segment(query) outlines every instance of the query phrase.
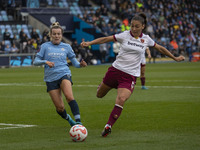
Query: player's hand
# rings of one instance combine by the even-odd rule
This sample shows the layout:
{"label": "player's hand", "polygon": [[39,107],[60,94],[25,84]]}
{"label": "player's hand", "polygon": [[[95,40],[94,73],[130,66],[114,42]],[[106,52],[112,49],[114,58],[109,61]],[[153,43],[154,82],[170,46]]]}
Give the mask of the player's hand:
{"label": "player's hand", "polygon": [[46,61],[46,63],[50,68],[54,67],[55,63],[54,65],[54,62]]}
{"label": "player's hand", "polygon": [[90,46],[89,42],[83,42],[79,45],[81,45],[81,47],[86,47]]}
{"label": "player's hand", "polygon": [[80,66],[82,67],[86,67],[87,65],[87,63],[82,59],[80,62]]}
{"label": "player's hand", "polygon": [[151,57],[151,55],[148,55],[149,60]]}
{"label": "player's hand", "polygon": [[186,60],[185,59],[185,57],[181,55],[177,57],[176,58],[175,60],[179,62],[182,61]]}

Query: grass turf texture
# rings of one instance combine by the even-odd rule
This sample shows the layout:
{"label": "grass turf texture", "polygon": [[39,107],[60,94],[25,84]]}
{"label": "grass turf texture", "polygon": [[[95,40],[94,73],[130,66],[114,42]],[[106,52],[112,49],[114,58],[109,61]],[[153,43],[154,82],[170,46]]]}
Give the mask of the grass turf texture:
{"label": "grass turf texture", "polygon": [[[122,149],[133,150],[135,149],[144,150],[198,150],[200,147],[200,68],[200,63],[164,63],[160,64],[146,64],[146,84],[150,90],[141,90],[140,79],[138,78],[136,87],[132,95],[126,103],[121,116],[112,129],[112,134],[105,138],[101,137],[100,135],[114,105],[117,90],[110,91],[103,99],[96,99],[96,90],[109,66],[108,65],[94,66],[79,69],[71,67],[72,72],[73,88],[74,95],[79,105],[83,124],[88,129],[88,136],[85,142],[78,143],[72,142],[69,135],[70,125],[57,114],[48,94],[46,91],[46,87],[43,81],[43,67],[17,68],[12,68],[0,69],[0,123],[15,124],[37,125],[37,127],[9,129],[2,129],[9,126],[0,126],[0,149],[5,150],[75,150],[79,149],[84,150],[98,150],[103,149],[114,150]],[[71,115],[70,109],[65,100],[66,111]]]}

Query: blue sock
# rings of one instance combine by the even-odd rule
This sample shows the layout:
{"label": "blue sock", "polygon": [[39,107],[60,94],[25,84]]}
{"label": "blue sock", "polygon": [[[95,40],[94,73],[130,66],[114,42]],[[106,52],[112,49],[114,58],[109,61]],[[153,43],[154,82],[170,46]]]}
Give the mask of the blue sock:
{"label": "blue sock", "polygon": [[81,122],[80,118],[80,114],[78,105],[76,101],[77,100],[73,100],[68,103],[71,109],[72,113],[73,114],[76,121],[77,122]]}
{"label": "blue sock", "polygon": [[68,120],[69,118],[67,115],[67,113],[65,109],[64,110],[63,112],[59,112],[56,110],[59,115],[64,119]]}

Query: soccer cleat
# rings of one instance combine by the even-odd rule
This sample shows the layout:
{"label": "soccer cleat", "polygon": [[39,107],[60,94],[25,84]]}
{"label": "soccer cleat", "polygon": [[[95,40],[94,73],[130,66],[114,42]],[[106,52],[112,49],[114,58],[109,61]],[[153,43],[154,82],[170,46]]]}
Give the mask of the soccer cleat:
{"label": "soccer cleat", "polygon": [[69,114],[67,114],[68,118],[67,120],[71,126],[77,125],[76,124],[76,123],[71,117]]}
{"label": "soccer cleat", "polygon": [[148,90],[148,88],[144,86],[143,85],[141,89],[146,90]]}
{"label": "soccer cleat", "polygon": [[80,122],[76,122],[76,124],[82,125],[82,123]]}
{"label": "soccer cleat", "polygon": [[107,137],[108,134],[111,134],[111,126],[105,126],[104,131],[103,129],[102,135],[103,137]]}

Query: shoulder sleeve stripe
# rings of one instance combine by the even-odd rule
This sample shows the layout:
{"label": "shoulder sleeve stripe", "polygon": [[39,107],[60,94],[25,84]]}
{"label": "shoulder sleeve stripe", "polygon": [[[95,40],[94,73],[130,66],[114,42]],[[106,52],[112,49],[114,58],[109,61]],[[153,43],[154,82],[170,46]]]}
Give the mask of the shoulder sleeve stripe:
{"label": "shoulder sleeve stripe", "polygon": [[117,40],[114,34],[113,36],[114,40],[117,41]]}

